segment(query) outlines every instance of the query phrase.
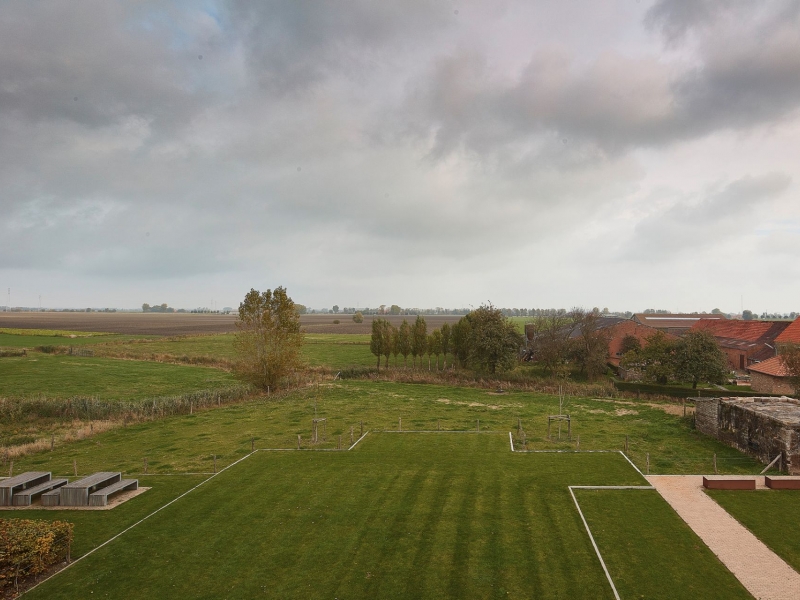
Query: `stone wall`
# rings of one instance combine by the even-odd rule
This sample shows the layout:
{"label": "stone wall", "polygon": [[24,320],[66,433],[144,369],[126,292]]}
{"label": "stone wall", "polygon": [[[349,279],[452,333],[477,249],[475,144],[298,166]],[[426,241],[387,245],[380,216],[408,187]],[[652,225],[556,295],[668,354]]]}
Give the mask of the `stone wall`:
{"label": "stone wall", "polygon": [[793,475],[800,475],[800,402],[787,398],[711,398],[696,400],[696,425],[698,430],[756,458],[766,464],[772,461],[777,455],[781,453],[783,468]]}
{"label": "stone wall", "polygon": [[754,392],[773,394],[781,394],[790,395],[794,393],[794,389],[786,377],[777,377],[761,373],[751,370],[750,375],[751,387]]}

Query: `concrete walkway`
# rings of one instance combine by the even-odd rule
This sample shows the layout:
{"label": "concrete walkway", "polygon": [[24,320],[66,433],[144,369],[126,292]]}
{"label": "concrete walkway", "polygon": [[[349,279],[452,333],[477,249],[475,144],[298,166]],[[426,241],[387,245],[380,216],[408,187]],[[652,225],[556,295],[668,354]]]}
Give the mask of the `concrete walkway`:
{"label": "concrete walkway", "polygon": [[702,486],[702,476],[647,476],[648,480],[680,516],[757,600],[797,600],[800,596],[800,575],[720,506],[704,493]]}

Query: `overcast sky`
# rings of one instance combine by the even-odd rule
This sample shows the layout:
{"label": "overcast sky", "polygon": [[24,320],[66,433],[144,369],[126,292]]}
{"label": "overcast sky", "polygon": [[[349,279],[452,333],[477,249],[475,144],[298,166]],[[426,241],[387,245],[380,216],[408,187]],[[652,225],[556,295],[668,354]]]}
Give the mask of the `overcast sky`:
{"label": "overcast sky", "polygon": [[97,306],[131,307],[166,302],[175,307],[238,306],[247,290],[285,286],[295,301],[314,307],[396,304],[407,307],[476,306],[487,301],[506,307],[608,307],[612,310],[670,309],[800,311],[800,1],[553,1],[372,0],[197,2],[30,1],[3,1],[0,17],[0,303],[33,306]]}

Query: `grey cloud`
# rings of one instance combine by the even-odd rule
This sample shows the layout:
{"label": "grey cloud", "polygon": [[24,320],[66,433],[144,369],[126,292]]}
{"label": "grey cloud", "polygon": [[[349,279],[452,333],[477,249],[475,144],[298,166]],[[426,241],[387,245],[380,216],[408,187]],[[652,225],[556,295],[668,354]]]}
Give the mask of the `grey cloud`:
{"label": "grey cloud", "polygon": [[769,209],[771,203],[788,189],[791,179],[788,175],[781,173],[772,173],[756,177],[745,177],[729,183],[719,189],[708,192],[698,201],[681,200],[651,214],[643,219],[636,225],[631,238],[622,248],[622,255],[629,260],[644,261],[668,261],[705,248],[718,246],[727,241],[752,235],[759,221]]}

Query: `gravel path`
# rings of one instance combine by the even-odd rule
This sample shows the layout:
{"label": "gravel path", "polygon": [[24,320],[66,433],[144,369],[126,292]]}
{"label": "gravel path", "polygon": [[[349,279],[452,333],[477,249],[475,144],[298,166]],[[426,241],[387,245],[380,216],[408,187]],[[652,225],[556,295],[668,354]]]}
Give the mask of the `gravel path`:
{"label": "gravel path", "polygon": [[704,493],[702,486],[702,476],[647,476],[648,480],[681,517],[757,600],[797,600],[800,596],[800,575],[720,506]]}

